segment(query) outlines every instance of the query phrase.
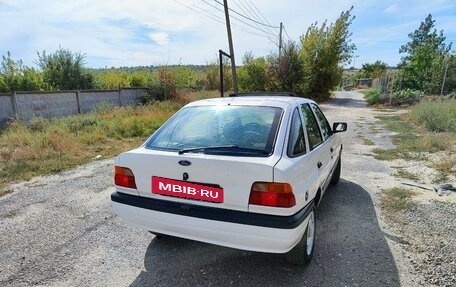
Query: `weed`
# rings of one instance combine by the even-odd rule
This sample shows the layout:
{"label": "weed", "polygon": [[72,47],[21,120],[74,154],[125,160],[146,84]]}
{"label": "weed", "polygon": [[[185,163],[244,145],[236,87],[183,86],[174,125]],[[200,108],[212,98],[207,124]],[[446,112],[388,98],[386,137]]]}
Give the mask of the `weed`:
{"label": "weed", "polygon": [[455,172],[456,172],[456,156],[450,156],[446,157],[442,157],[438,159],[431,164],[431,167],[438,171],[442,173]]}
{"label": "weed", "polygon": [[407,179],[419,182],[420,181],[420,177],[418,175],[403,169],[398,169],[394,175],[395,176],[401,178]]}
{"label": "weed", "polygon": [[367,101],[370,105],[374,105],[380,103],[382,100],[381,95],[382,97],[380,90],[376,89],[368,89],[370,90],[366,90],[360,91],[364,94]]}
{"label": "weed", "polygon": [[413,106],[410,113],[411,118],[417,122],[417,123],[422,124],[429,130],[435,132],[456,132],[456,99],[448,99],[446,100],[426,100],[419,103]]}
{"label": "weed", "polygon": [[409,209],[414,205],[411,199],[416,193],[408,189],[396,187],[384,190],[381,196],[381,207],[387,212],[392,213],[396,213],[405,211]]}
{"label": "weed", "polygon": [[375,141],[374,143],[373,141],[369,139],[363,138],[363,144],[366,145],[375,145]]}
{"label": "weed", "polygon": [[433,178],[432,183],[435,184],[440,184],[447,183],[449,178],[447,174],[442,172],[440,172]]}

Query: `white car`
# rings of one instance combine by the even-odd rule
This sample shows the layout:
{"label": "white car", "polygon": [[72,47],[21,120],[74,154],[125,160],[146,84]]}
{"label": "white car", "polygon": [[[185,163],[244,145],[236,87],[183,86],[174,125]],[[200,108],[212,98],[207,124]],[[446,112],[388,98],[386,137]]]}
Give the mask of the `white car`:
{"label": "white car", "polygon": [[139,148],[120,154],[116,160],[115,173],[115,191],[111,196],[113,212],[130,225],[150,231],[155,234],[175,236],[245,250],[274,253],[286,253],[290,263],[304,265],[310,262],[314,249],[316,208],[329,184],[338,182],[340,176],[342,144],[337,132],[346,131],[347,123],[335,123],[331,127],[322,112],[314,101],[300,97],[279,95],[249,96],[239,94],[231,97],[209,99],[192,102],[181,109],[163,125]]}

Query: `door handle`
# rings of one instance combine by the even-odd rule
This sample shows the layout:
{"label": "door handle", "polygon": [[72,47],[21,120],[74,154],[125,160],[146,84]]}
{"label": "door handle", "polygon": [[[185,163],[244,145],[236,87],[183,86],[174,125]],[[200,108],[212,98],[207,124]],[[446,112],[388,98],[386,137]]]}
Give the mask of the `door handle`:
{"label": "door handle", "polygon": [[322,165],[323,164],[319,161],[317,164],[318,169],[320,169]]}
{"label": "door handle", "polygon": [[334,148],[331,147],[330,150],[331,154],[334,150]]}

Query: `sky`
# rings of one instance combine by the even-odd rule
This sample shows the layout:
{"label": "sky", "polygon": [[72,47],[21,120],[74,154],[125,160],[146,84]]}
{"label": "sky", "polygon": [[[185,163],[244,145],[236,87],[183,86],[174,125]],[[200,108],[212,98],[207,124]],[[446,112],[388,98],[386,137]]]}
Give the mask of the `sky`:
{"label": "sky", "polygon": [[[0,0],[0,55],[6,55],[9,50],[12,60],[22,60],[25,65],[36,68],[37,52],[53,53],[60,48],[84,54],[86,67],[95,68],[185,64],[203,65],[217,60],[219,48],[229,53],[226,27],[224,23],[222,0],[106,0],[102,1],[84,0]],[[349,66],[359,67],[364,63],[370,63],[380,60],[391,66],[397,65],[400,60],[399,47],[408,41],[408,34],[414,31],[430,12],[433,17],[437,30],[443,30],[448,42],[456,42],[456,0],[450,0],[282,0],[227,0],[230,8],[236,12],[230,11],[235,59],[237,65],[242,64],[242,57],[247,51],[257,56],[264,56],[278,51],[279,29],[280,21],[284,26],[283,41],[298,41],[312,23],[333,22],[345,11],[354,6],[352,13],[355,17],[350,27],[351,39],[357,49]]]}

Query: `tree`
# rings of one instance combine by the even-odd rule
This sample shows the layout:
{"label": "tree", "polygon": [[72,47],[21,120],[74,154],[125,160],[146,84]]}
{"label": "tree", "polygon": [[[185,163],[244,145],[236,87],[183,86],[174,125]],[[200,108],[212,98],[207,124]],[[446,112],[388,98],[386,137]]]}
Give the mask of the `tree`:
{"label": "tree", "polygon": [[266,91],[267,75],[267,65],[266,61],[264,57],[254,58],[253,54],[248,52],[244,55],[243,60],[243,65],[238,71],[238,76],[239,86],[242,91]]}
{"label": "tree", "polygon": [[93,78],[91,74],[85,72],[83,67],[85,55],[78,53],[73,53],[69,50],[60,48],[53,54],[48,55],[45,51],[38,53],[38,59],[35,63],[42,69],[45,82],[53,89],[62,90],[89,88],[93,87]]}
{"label": "tree", "polygon": [[410,41],[400,47],[399,52],[406,55],[402,57],[400,66],[404,73],[403,88],[417,89],[427,93],[438,93],[442,77],[445,57],[448,57],[452,44],[446,45],[445,41],[446,39],[442,30],[438,33],[434,27],[435,23],[430,13],[416,30],[408,35]]}
{"label": "tree", "polygon": [[36,91],[45,88],[45,83],[44,85],[42,74],[38,71],[33,68],[31,68],[24,66],[21,60],[15,61],[11,58],[11,53],[8,51],[6,56],[2,55],[2,62],[0,66],[0,92],[27,91]]}
{"label": "tree", "polygon": [[300,54],[303,64],[303,82],[300,87],[300,92],[304,95],[318,99],[325,99],[329,97],[331,90],[341,82],[343,69],[340,65],[349,61],[356,48],[350,40],[351,33],[349,31],[349,27],[354,19],[351,15],[352,8],[342,13],[335,23],[327,26],[326,20],[319,28],[317,23],[312,24],[308,29],[305,35],[301,36],[301,49]]}
{"label": "tree", "polygon": [[[204,82],[203,86],[204,86],[206,90],[216,90],[220,89],[219,56],[216,59],[209,62],[204,69]],[[222,59],[224,91],[232,90],[232,82],[231,63],[230,59],[224,56]]]}
{"label": "tree", "polygon": [[303,64],[299,54],[300,49],[298,44],[292,40],[284,44],[282,56],[280,58],[277,54],[273,54],[268,57],[269,68],[268,71],[268,82],[267,84],[269,89],[275,91],[286,91],[299,93],[299,87],[303,80],[303,75],[302,70]]}
{"label": "tree", "polygon": [[386,63],[379,60],[375,61],[377,62],[371,63],[366,63],[362,65],[362,67],[358,73],[357,78],[379,78],[385,75],[388,67]]}

